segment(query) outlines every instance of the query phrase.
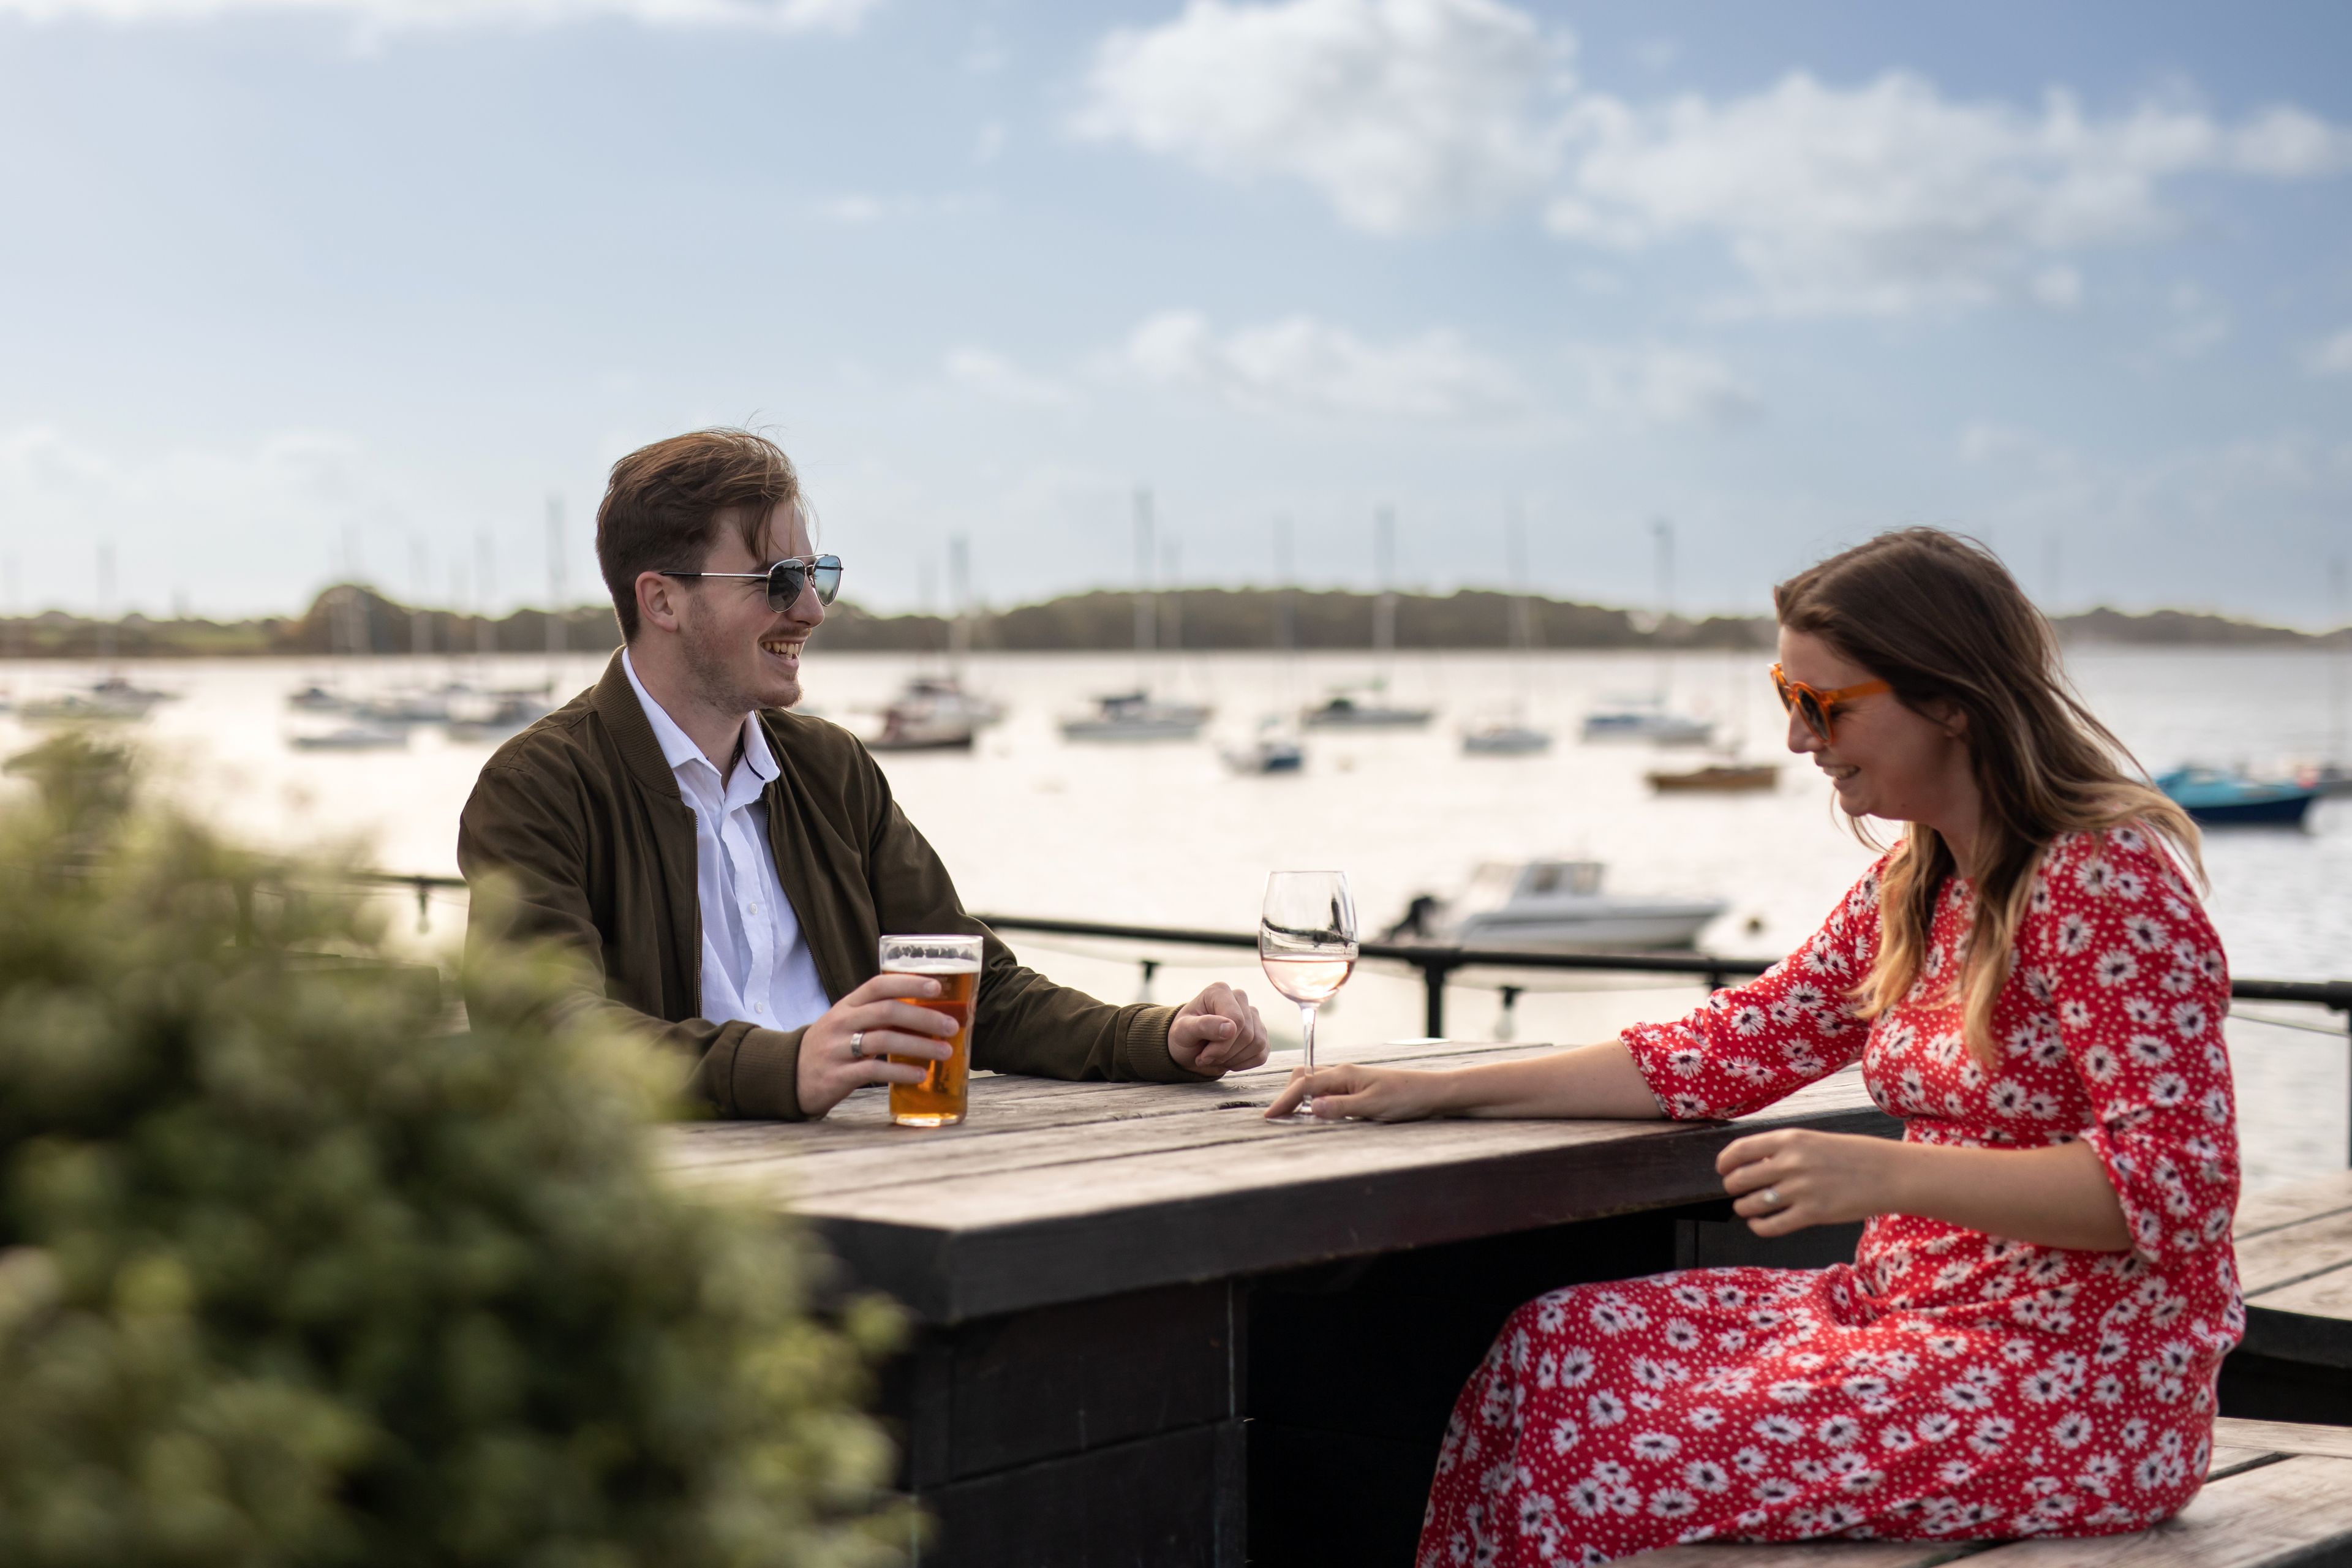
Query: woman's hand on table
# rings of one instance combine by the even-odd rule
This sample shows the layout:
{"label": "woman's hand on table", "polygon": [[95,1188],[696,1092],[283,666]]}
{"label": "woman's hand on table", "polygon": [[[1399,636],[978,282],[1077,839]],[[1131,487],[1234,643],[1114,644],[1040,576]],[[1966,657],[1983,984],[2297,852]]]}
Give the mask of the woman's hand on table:
{"label": "woman's hand on table", "polygon": [[1716,1163],[1737,1214],[1747,1219],[1754,1235],[1779,1237],[1813,1226],[1852,1223],[1885,1211],[1894,1184],[1893,1160],[1899,1159],[1904,1144],[1872,1136],[1788,1128],[1737,1139],[1721,1152]]}
{"label": "woman's hand on table", "polygon": [[1292,1116],[1303,1098],[1313,1095],[1311,1112],[1316,1120],[1357,1119],[1385,1121],[1414,1120],[1444,1113],[1449,1076],[1446,1072],[1342,1064],[1313,1071],[1294,1068],[1290,1079],[1264,1113],[1268,1121]]}

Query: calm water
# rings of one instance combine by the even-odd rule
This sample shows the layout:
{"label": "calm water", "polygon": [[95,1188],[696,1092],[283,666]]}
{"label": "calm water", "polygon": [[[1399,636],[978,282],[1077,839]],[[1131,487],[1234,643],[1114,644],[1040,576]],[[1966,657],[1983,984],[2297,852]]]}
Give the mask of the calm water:
{"label": "calm water", "polygon": [[[1792,758],[1775,793],[1723,799],[1652,796],[1643,773],[1691,753],[1576,743],[1577,721],[1596,700],[1668,685],[1678,705],[1719,720],[1758,756],[1777,754],[1782,721],[1757,657],[1553,653],[1526,661],[1454,654],[1400,658],[1391,669],[1392,697],[1441,710],[1428,731],[1311,738],[1300,776],[1236,777],[1221,764],[1216,745],[1244,738],[1257,715],[1373,672],[1364,657],[1170,658],[1154,671],[1158,688],[1217,705],[1209,742],[1129,747],[1066,745],[1054,722],[1094,694],[1135,684],[1136,660],[1098,656],[979,658],[967,677],[1011,710],[973,754],[885,758],[899,802],[943,855],[975,910],[1244,930],[1253,928],[1265,871],[1276,867],[1335,867],[1349,872],[1367,931],[1387,924],[1416,891],[1451,891],[1477,861],[1561,853],[1605,859],[1617,891],[1717,895],[1732,906],[1703,941],[1717,952],[1772,955],[1797,945],[1873,856],[1844,831],[1816,773]],[[405,751],[333,754],[293,750],[286,736],[320,721],[284,709],[289,689],[327,672],[319,662],[241,660],[131,667],[132,679],[184,693],[137,728],[184,805],[273,844],[359,840],[389,870],[453,871],[455,819],[490,743],[453,743],[424,728]],[[2324,654],[2084,651],[2071,664],[2084,696],[2152,769],[2188,760],[2264,763],[2326,752],[2336,669]],[[2237,973],[2292,979],[2352,976],[2352,800],[2321,804],[2305,832],[2240,831],[2208,837],[2211,910]],[[2252,1006],[2232,1021],[2252,1184],[2263,1185],[2347,1163],[2347,1046],[2327,1015]],[[1450,1034],[1574,1041],[1691,1005],[1696,989],[1539,982],[1505,1025],[1493,975],[1470,975],[1448,996]],[[1327,1009],[1318,1044],[1328,1058],[1360,1042],[1421,1033],[1419,982],[1368,969]],[[916,665],[911,658],[818,654],[810,661],[810,704],[860,727]],[[1020,940],[1013,944],[1037,968],[1116,1001],[1139,994],[1139,951],[1129,946]],[[1153,990],[1169,1001],[1215,977],[1253,988],[1278,1035],[1296,1047],[1296,1019],[1250,967],[1214,952],[1171,948]],[[1456,726],[1516,708],[1562,738],[1549,756],[1464,757]],[[352,671],[352,689],[446,676],[447,667],[381,660]],[[548,661],[511,658],[462,670],[471,678],[537,683]],[[33,667],[14,682],[19,695],[37,694],[84,674],[68,667]],[[462,924],[462,895],[436,902],[427,942],[452,937]],[[587,685],[604,660],[578,658],[556,668],[560,690]],[[28,732],[0,717],[12,749]]]}

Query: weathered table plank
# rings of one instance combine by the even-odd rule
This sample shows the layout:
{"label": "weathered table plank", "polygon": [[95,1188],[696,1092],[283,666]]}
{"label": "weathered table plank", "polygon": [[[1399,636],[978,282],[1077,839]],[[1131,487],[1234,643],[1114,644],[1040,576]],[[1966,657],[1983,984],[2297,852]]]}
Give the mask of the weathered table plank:
{"label": "weathered table plank", "polygon": [[[921,1132],[887,1128],[880,1097],[837,1112],[832,1124],[689,1125],[672,1133],[667,1162],[679,1179],[791,1209],[809,1218],[862,1285],[889,1291],[928,1321],[940,1322],[1563,1223],[1720,1196],[1712,1161],[1726,1142],[1763,1126],[1796,1125],[1889,1134],[1898,1126],[1870,1103],[1855,1074],[1839,1074],[1739,1124],[1605,1121],[1435,1121],[1399,1126],[1265,1121],[1256,1110],[1287,1074],[1271,1066],[1204,1085],[1045,1085],[1011,1078],[975,1080],[971,1121],[961,1128]],[[1515,1054],[1545,1047],[1495,1047],[1478,1054],[1450,1047],[1394,1054],[1411,1060]],[[997,1121],[996,1101],[1016,1099],[1044,1121],[1020,1113]],[[706,1142],[725,1151],[719,1160],[696,1157]]]}

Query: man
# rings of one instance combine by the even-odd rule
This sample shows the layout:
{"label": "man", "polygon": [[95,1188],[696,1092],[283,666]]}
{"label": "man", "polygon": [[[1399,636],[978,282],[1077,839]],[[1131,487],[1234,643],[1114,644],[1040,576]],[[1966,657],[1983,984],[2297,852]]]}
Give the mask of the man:
{"label": "man", "polygon": [[839,562],[814,553],[793,468],[777,446],[750,432],[711,429],[654,443],[615,464],[598,516],[597,552],[625,643],[597,685],[502,746],[485,766],[459,822],[458,860],[469,884],[498,879],[509,897],[477,898],[474,936],[495,918],[506,936],[562,942],[587,958],[600,988],[592,1000],[681,1055],[691,1093],[725,1116],[817,1118],[861,1086],[919,1080],[924,1069],[884,1057],[944,1059],[954,1024],[906,1000],[938,992],[930,979],[877,973],[882,933],[971,932],[983,937],[983,964],[974,1011],[974,1067],[1069,1079],[1202,1081],[1265,1059],[1265,1029],[1244,994],[1218,984],[1179,1008],[1109,1005],[1032,973],[961,907],[944,866],[893,801],[887,779],[856,739],[832,724],[787,711],[800,698],[800,658],[839,581]]}

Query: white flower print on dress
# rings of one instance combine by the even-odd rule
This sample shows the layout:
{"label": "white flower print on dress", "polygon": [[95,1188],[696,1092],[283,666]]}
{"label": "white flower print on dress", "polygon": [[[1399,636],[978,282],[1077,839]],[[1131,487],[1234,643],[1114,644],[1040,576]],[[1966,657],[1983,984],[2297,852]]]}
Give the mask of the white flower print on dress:
{"label": "white flower print on dress", "polygon": [[[1849,990],[1876,960],[1878,881],[1867,877],[1794,957],[1747,986],[1718,992],[1684,1021],[1626,1031],[1625,1043],[1666,1110],[1685,1118],[1736,1118],[1859,1058],[1867,1088],[1915,1142],[1968,1148],[2086,1143],[2110,1176],[2135,1240],[2134,1251],[2094,1256],[2029,1246],[1906,1215],[1871,1220],[1853,1264],[1818,1271],[1706,1269],[1553,1291],[1517,1315],[1464,1394],[1440,1451],[1420,1565],[1596,1563],[1675,1541],[1809,1538],[1956,1539],[2136,1530],[2179,1509],[2206,1470],[2214,1368],[2243,1328],[2228,1248],[2238,1161],[2224,1039],[2227,966],[2202,911],[2145,833],[2063,838],[2044,853],[1992,1026],[2001,1068],[1988,1075],[1962,1044],[1958,1001],[1943,983],[1867,1023],[1854,1018]],[[1973,891],[1955,881],[1939,890],[1930,943],[1955,970],[1973,921]]]}

